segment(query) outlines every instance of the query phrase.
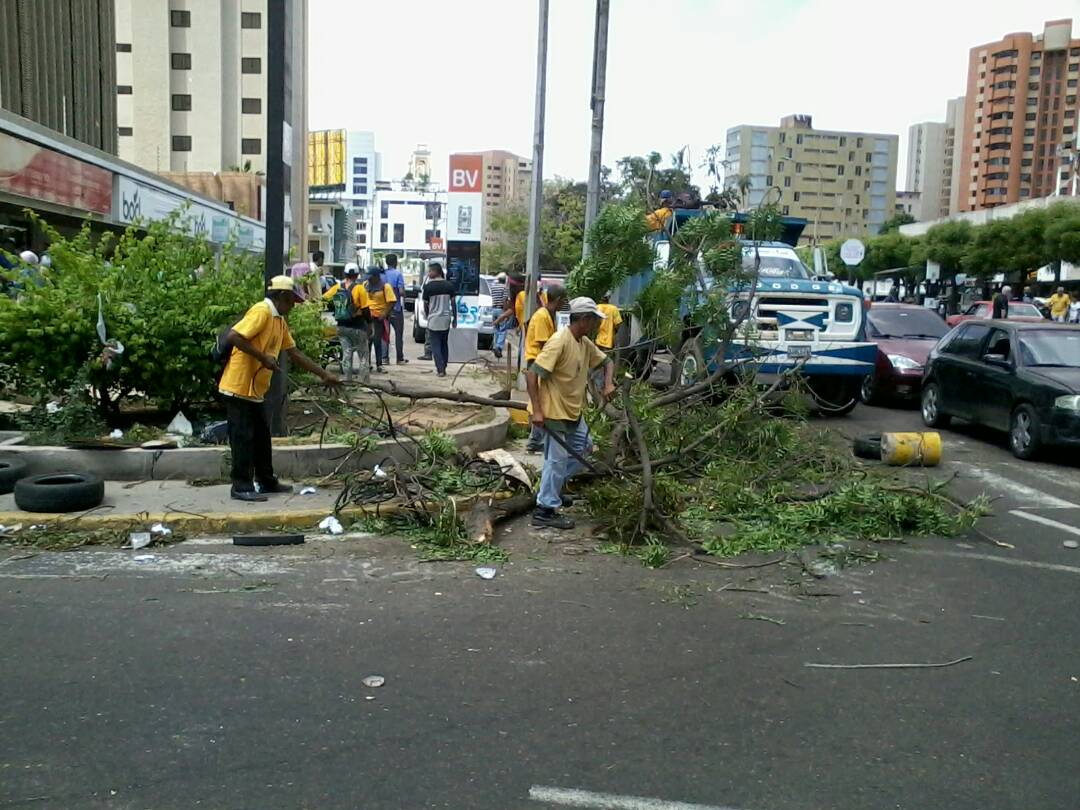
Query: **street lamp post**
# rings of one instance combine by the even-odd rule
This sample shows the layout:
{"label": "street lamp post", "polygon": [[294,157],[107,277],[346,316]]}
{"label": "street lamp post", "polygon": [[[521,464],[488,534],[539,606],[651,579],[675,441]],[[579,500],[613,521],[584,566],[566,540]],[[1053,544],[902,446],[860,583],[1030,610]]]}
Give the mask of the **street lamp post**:
{"label": "street lamp post", "polygon": [[588,257],[590,251],[587,236],[590,228],[598,213],[600,201],[600,186],[602,162],[602,148],[606,78],[607,38],[610,0],[596,0],[596,19],[594,39],[593,67],[591,97],[592,127],[589,168],[584,223],[583,257]]}
{"label": "street lamp post", "polygon": [[[543,197],[543,165],[548,27],[549,0],[539,0],[537,63],[531,198],[526,260],[526,321],[535,310],[540,270],[540,226]],[[524,335],[525,324],[520,327]]]}

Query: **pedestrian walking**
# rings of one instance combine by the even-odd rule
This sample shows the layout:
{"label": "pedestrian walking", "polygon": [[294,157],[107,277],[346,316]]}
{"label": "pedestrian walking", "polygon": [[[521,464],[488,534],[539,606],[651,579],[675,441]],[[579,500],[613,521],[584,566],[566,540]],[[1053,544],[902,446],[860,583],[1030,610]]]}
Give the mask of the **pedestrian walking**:
{"label": "pedestrian walking", "polygon": [[347,383],[353,378],[353,355],[358,353],[360,360],[360,381],[367,382],[370,375],[370,351],[369,347],[371,322],[369,300],[366,288],[359,280],[359,266],[354,263],[346,263],[344,270],[344,280],[328,290],[324,297],[330,299],[338,329],[337,333],[342,352],[342,372]]}
{"label": "pedestrian walking", "polygon": [[501,271],[489,285],[491,293],[493,311],[498,313],[495,323],[495,330],[492,351],[496,358],[502,358],[507,332],[512,326],[509,319],[503,320],[500,316],[506,311],[507,289],[507,274]]}
{"label": "pedestrian walking", "polygon": [[1022,301],[1026,303],[1033,303],[1034,300],[1031,288],[1030,286],[1024,286],[1022,296]]}
{"label": "pedestrian walking", "polygon": [[1007,319],[1009,311],[1009,304],[1012,292],[1011,287],[1006,285],[1002,288],[1000,292],[993,297],[992,302],[992,319]]}
{"label": "pedestrian walking", "polygon": [[1073,291],[1070,306],[1068,318],[1068,323],[1080,323],[1080,290],[1076,291]]}
{"label": "pedestrian walking", "polygon": [[[556,332],[556,314],[561,305],[567,300],[566,289],[555,284],[548,289],[544,305],[536,310],[528,324],[524,345],[524,358],[527,370],[549,340]],[[527,452],[540,452],[544,445],[544,432],[538,427],[533,425],[526,447]]]}
{"label": "pedestrian walking", "polygon": [[[405,286],[403,274],[398,268],[398,257],[394,254],[388,254],[385,259],[387,267],[383,275],[384,281],[390,285],[393,290],[396,299],[388,314],[389,326],[393,329],[396,360],[397,364],[404,364],[409,362],[404,355],[403,345],[404,325],[404,314]],[[389,364],[389,346],[384,361]]]}
{"label": "pedestrian walking", "polygon": [[431,343],[432,353],[438,377],[446,377],[448,361],[448,337],[450,328],[457,325],[455,286],[446,279],[441,264],[436,262],[429,265],[427,281],[423,287],[421,304],[426,315]]}
{"label": "pedestrian walking", "polygon": [[1068,316],[1071,299],[1063,286],[1059,286],[1054,294],[1049,297],[1048,304],[1052,320],[1056,322],[1065,322]]}
{"label": "pedestrian walking", "polygon": [[591,370],[604,366],[602,395],[606,400],[614,393],[612,361],[586,336],[595,331],[605,317],[591,298],[578,297],[570,301],[570,324],[548,340],[529,368],[526,377],[531,409],[531,423],[545,432],[544,460],[540,486],[531,522],[531,526],[569,529],[574,527],[574,521],[558,511],[571,503],[562,493],[565,482],[583,466],[574,454],[583,457],[590,449],[591,442],[587,425],[582,415],[586,397],[587,380]]}
{"label": "pedestrian walking", "polygon": [[385,281],[380,270],[376,265],[368,268],[368,276],[365,287],[368,298],[372,329],[372,341],[375,350],[376,368],[377,373],[387,373],[384,366],[389,363],[390,313],[397,300],[396,294],[390,284]]}
{"label": "pedestrian walking", "polygon": [[241,320],[232,327],[224,340],[231,350],[218,385],[219,392],[225,401],[232,463],[231,478],[231,498],[244,501],[267,501],[267,494],[292,492],[292,487],[281,483],[273,472],[270,424],[263,401],[270,387],[273,372],[279,370],[278,357],[284,351],[292,363],[317,376],[330,386],[337,386],[341,380],[328,372],[297,349],[286,322],[286,317],[296,303],[304,300],[290,276],[281,275],[271,279],[265,299],[252,306]]}

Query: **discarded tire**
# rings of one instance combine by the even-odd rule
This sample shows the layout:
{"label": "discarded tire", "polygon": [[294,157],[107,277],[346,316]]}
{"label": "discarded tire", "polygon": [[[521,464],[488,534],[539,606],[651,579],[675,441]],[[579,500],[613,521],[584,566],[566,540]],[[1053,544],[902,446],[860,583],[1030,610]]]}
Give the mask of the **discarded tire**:
{"label": "discarded tire", "polygon": [[16,482],[14,489],[15,504],[23,511],[49,513],[63,513],[87,510],[100,505],[104,498],[104,481],[98,476],[88,473],[53,473],[24,478]]}
{"label": "discarded tire", "polygon": [[881,460],[881,434],[871,434],[866,436],[858,437],[853,440],[853,452],[856,457],[860,458],[876,460]]}
{"label": "discarded tire", "polygon": [[250,535],[238,535],[233,537],[233,544],[239,546],[270,546],[304,544],[305,540],[303,534],[252,534]]}
{"label": "discarded tire", "polygon": [[22,478],[26,477],[28,469],[27,463],[19,459],[9,459],[7,460],[0,460],[0,494],[6,494],[12,492],[17,481]]}

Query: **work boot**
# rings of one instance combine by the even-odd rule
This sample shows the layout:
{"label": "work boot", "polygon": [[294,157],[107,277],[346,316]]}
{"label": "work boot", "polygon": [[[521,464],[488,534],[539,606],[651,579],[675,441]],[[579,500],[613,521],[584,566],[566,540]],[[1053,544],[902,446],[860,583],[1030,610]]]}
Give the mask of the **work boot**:
{"label": "work boot", "polygon": [[294,489],[292,485],[284,484],[276,479],[268,482],[259,482],[258,488],[260,493],[267,494],[283,494],[292,493]]}
{"label": "work boot", "polygon": [[497,359],[501,359],[503,355],[503,354],[502,350],[496,348],[492,350],[493,354]]}
{"label": "work boot", "polygon": [[531,526],[535,528],[552,528],[562,530],[573,529],[576,525],[573,519],[558,513],[554,510],[543,506],[537,506],[532,514],[531,522]]}
{"label": "work boot", "polygon": [[431,361],[433,360],[433,356],[429,354],[423,354],[417,358],[418,360],[427,361]]}
{"label": "work boot", "polygon": [[404,358],[400,358],[396,360],[397,365],[398,364],[406,364],[409,362],[408,359]]}
{"label": "work boot", "polygon": [[232,499],[247,502],[265,502],[269,500],[267,496],[252,490],[237,490],[233,488],[230,493]]}

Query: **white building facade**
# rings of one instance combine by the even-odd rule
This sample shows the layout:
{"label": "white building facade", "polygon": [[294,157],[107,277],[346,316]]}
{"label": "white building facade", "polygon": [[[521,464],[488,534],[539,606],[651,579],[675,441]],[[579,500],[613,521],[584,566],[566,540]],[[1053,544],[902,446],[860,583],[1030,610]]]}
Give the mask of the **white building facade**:
{"label": "white building facade", "polygon": [[942,179],[944,159],[946,125],[942,122],[923,122],[909,126],[908,135],[907,169],[905,189],[919,194],[918,204],[911,213],[919,221],[936,218],[939,214],[940,201],[942,192]]}
{"label": "white building facade", "polygon": [[402,190],[399,184],[381,183],[380,188],[376,191],[371,226],[373,251],[381,254],[393,253],[402,258],[418,258],[441,253],[445,251],[446,212],[447,194],[439,188],[425,191]]}

